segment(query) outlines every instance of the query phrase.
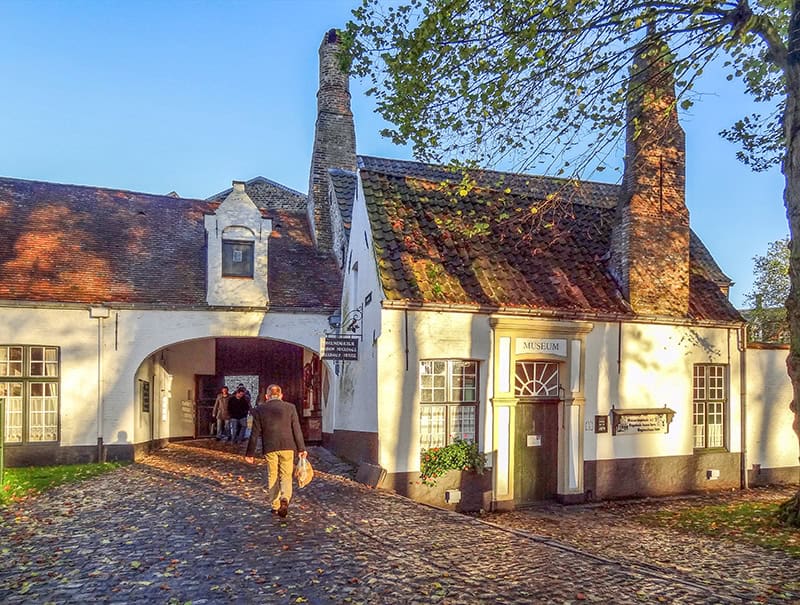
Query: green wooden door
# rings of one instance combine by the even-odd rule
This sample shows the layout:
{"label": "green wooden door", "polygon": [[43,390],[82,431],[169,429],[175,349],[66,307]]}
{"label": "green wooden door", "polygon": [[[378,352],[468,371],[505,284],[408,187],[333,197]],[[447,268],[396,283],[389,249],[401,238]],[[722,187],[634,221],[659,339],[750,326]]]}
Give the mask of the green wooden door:
{"label": "green wooden door", "polygon": [[514,475],[514,497],[515,505],[522,505],[556,498],[557,491],[558,445],[558,400],[521,402],[516,406],[516,421]]}

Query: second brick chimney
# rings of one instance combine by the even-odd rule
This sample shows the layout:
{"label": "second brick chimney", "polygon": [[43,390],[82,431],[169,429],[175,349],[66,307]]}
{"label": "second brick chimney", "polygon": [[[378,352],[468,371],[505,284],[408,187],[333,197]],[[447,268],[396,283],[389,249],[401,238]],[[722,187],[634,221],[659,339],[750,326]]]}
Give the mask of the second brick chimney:
{"label": "second brick chimney", "polygon": [[310,172],[308,198],[308,215],[315,243],[320,251],[332,252],[332,240],[330,210],[328,202],[328,169],[335,168],[356,172],[356,149],[354,123],[350,105],[349,77],[341,68],[339,60],[340,41],[337,30],[333,29],[326,33],[319,50],[319,89],[317,94],[318,108]]}
{"label": "second brick chimney", "polygon": [[628,94],[625,169],[611,245],[610,269],[635,313],[642,315],[684,317],[688,314],[689,296],[689,214],[685,202],[685,135],[678,121],[674,80],[669,61],[669,50],[658,37],[651,34],[644,40],[634,60]]}

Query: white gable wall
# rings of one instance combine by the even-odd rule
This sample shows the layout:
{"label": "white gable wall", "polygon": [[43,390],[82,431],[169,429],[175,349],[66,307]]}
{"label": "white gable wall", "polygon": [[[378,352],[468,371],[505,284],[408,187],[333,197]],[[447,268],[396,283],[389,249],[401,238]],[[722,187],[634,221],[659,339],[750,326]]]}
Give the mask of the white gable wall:
{"label": "white gable wall", "polygon": [[360,307],[362,315],[361,328],[362,337],[359,342],[359,362],[348,361],[339,363],[338,395],[335,406],[335,418],[331,425],[335,430],[376,433],[378,429],[378,367],[380,363],[378,342],[381,338],[381,306],[384,296],[377,274],[371,231],[367,219],[363,193],[359,181],[359,187],[353,209],[349,246],[345,259],[341,312],[342,318]]}

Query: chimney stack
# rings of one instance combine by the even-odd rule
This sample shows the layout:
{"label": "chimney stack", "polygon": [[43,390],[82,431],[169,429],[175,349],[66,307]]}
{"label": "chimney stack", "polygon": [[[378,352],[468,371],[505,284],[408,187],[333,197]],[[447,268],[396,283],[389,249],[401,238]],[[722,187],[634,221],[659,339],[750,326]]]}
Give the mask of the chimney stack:
{"label": "chimney stack", "polygon": [[316,246],[321,251],[332,252],[333,242],[328,194],[328,169],[335,168],[356,172],[356,148],[354,123],[350,105],[349,76],[341,68],[339,58],[340,43],[338,31],[332,28],[324,37],[319,50],[319,89],[317,95],[318,106],[314,144],[312,152],[308,197],[308,216]]}
{"label": "chimney stack", "polygon": [[642,315],[684,317],[688,314],[689,298],[689,214],[685,202],[685,135],[678,121],[674,79],[669,57],[669,50],[659,37],[651,32],[645,39],[635,57],[628,90],[625,168],[615,224],[612,235],[610,269],[635,313]]}

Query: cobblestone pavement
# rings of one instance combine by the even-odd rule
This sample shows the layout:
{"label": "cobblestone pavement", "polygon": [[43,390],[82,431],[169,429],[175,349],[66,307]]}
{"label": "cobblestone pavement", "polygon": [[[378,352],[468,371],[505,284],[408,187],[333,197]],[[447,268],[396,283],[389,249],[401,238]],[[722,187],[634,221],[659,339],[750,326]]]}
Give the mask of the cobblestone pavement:
{"label": "cobblestone pavement", "polygon": [[[705,504],[727,504],[748,499],[766,502],[783,502],[795,492],[794,488],[784,486],[733,491],[696,496],[611,502],[581,506],[563,506],[552,503],[514,512],[489,514],[482,517],[485,521],[533,536],[544,542],[551,540],[562,545],[579,549],[605,559],[642,568],[674,573],[676,577],[716,590],[721,586],[748,602],[784,602],[800,603],[800,559],[779,552],[722,539],[697,535],[671,528],[656,527],[638,518],[642,515],[663,511],[677,511]],[[800,530],[797,539],[800,545]]]}
{"label": "cobblestone pavement", "polygon": [[138,463],[80,483],[63,486],[0,510],[0,603],[443,603],[749,603],[800,602],[800,589],[789,584],[800,580],[800,562],[778,553],[632,527],[621,514],[602,508],[550,508],[473,518],[416,504],[391,493],[372,490],[347,479],[353,472],[318,448],[311,452],[318,473],[310,485],[296,492],[287,520],[271,517],[262,488],[264,467],[245,464],[240,449],[207,441],[173,444]]}

